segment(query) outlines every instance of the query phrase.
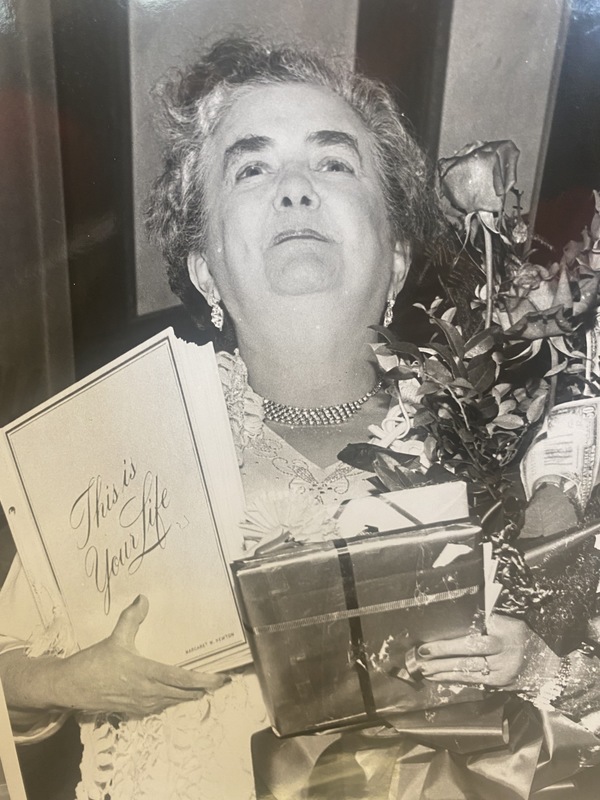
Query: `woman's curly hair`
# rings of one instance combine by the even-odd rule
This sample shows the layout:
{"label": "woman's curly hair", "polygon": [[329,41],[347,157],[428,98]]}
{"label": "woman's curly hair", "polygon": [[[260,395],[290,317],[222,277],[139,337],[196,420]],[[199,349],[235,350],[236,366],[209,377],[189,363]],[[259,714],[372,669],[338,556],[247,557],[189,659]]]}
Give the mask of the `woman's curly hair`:
{"label": "woman's curly hair", "polygon": [[253,86],[298,83],[326,87],[344,99],[359,117],[372,136],[375,160],[394,238],[417,247],[437,230],[439,221],[430,169],[421,150],[409,133],[389,92],[383,85],[351,71],[341,59],[326,58],[292,46],[272,46],[256,40],[230,37],[218,42],[196,63],[160,84],[155,90],[163,105],[164,170],[152,188],[146,218],[149,235],[165,256],[171,289],[184,303],[198,324],[205,325],[207,305],[190,282],[186,259],[191,252],[204,252],[209,209],[205,205],[205,181],[208,162],[206,155],[208,142],[238,94]]}

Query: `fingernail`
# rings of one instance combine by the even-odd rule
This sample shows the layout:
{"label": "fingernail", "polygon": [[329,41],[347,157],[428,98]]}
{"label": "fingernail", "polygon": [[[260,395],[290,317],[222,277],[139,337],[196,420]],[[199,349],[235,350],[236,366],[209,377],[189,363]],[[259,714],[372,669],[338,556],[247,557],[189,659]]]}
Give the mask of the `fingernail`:
{"label": "fingernail", "polygon": [[142,598],[142,596],[143,595],[139,594],[138,595],[135,600],[134,599],[133,605],[138,605],[140,602]]}
{"label": "fingernail", "polygon": [[418,648],[418,652],[419,656],[426,657],[430,655],[430,650],[427,646],[421,646]]}

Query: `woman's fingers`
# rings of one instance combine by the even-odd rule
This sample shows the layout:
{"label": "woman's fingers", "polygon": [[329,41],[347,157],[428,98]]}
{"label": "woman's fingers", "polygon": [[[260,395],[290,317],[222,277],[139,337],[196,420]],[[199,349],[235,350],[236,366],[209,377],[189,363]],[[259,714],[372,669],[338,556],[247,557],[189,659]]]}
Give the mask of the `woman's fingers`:
{"label": "woman's fingers", "polygon": [[444,675],[453,674],[451,680],[457,681],[461,681],[463,677],[467,676],[470,682],[480,682],[492,674],[492,666],[488,658],[484,656],[467,656],[469,657],[436,659],[429,661],[424,661],[420,663],[420,669],[424,676],[436,680],[447,680],[447,678],[441,678],[440,675]]}
{"label": "woman's fingers", "polygon": [[502,642],[494,636],[476,635],[472,635],[446,640],[439,640],[421,645],[417,650],[417,655],[420,660],[426,661],[434,659],[472,655],[494,655],[502,652]]}
{"label": "woman's fingers", "polygon": [[198,672],[176,667],[171,667],[155,662],[151,662],[155,668],[151,677],[162,685],[187,691],[194,690],[207,690],[212,691],[221,687],[227,681],[228,677],[221,674],[213,674]]}
{"label": "woman's fingers", "polygon": [[138,595],[138,597],[127,607],[122,611],[110,637],[113,642],[131,651],[135,652],[135,639],[140,626],[146,618],[149,608],[149,603],[146,597],[142,595]]}
{"label": "woman's fingers", "polygon": [[526,644],[529,634],[528,628],[523,621],[496,614],[490,617],[487,635],[471,635],[445,640],[440,640],[424,643],[416,651],[417,665],[424,677],[434,681],[478,684],[499,687],[509,686],[516,680],[522,667]]}
{"label": "woman's fingers", "polygon": [[442,683],[446,683],[465,684],[479,686],[500,686],[494,680],[479,673],[471,673],[460,671],[453,671],[451,672],[444,672],[438,673],[431,677],[427,676],[430,680]]}

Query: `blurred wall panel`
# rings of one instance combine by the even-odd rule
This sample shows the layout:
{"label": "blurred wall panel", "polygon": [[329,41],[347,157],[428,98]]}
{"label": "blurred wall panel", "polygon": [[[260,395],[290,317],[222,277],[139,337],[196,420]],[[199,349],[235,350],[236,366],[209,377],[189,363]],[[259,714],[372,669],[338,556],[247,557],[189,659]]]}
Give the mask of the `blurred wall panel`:
{"label": "blurred wall panel", "polygon": [[169,68],[185,65],[209,44],[232,32],[240,34],[247,33],[276,41],[306,43],[310,46],[347,56],[350,62],[354,57],[358,0],[219,0],[129,0],[129,15],[134,213],[135,249],[138,314],[144,314],[173,305],[176,301],[168,286],[161,256],[149,245],[144,234],[142,216],[147,192],[160,164],[159,148],[154,128],[150,89]]}
{"label": "blurred wall panel", "polygon": [[434,161],[437,157],[438,143],[453,0],[360,0],[356,51],[358,68],[371,77],[381,80],[391,88],[399,108],[408,120],[417,139]]}
{"label": "blurred wall panel", "polygon": [[134,314],[135,296],[131,247],[131,138],[129,104],[130,94],[126,0],[51,0],[61,147],[75,358],[77,377],[83,376],[135,344],[126,334]]}
{"label": "blurred wall panel", "polygon": [[68,384],[73,376],[72,341],[56,94],[49,0],[0,0],[0,310],[0,424],[4,424]]}

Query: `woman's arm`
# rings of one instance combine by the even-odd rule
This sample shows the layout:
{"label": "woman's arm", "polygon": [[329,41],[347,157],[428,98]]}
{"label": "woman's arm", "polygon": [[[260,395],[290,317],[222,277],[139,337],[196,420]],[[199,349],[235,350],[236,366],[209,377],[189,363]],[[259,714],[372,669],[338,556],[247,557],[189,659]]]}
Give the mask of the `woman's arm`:
{"label": "woman's arm", "polygon": [[217,689],[224,681],[224,676],[204,674],[158,663],[140,656],[135,649],[135,636],[148,611],[148,600],[141,596],[123,611],[112,633],[107,639],[64,659],[50,656],[30,658],[21,650],[11,650],[0,655],[0,673],[10,713],[17,729],[39,723],[40,718],[53,713],[74,710],[93,712],[122,712],[140,716],[159,712],[168,706],[187,700],[198,699],[205,691]]}

